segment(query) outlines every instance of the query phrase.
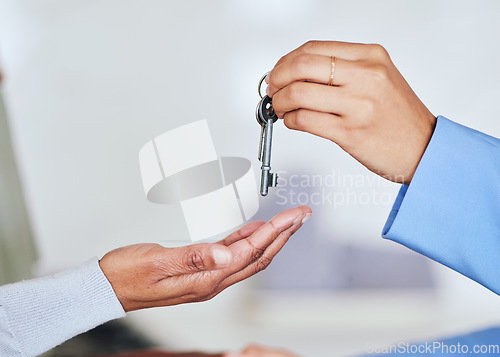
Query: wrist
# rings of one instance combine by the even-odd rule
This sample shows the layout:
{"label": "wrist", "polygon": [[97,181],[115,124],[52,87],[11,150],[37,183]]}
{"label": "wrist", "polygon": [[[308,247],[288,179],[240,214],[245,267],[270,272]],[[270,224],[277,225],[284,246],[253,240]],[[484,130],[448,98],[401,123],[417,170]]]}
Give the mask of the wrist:
{"label": "wrist", "polygon": [[428,110],[424,119],[419,121],[420,124],[419,127],[421,135],[418,136],[420,137],[415,154],[416,158],[413,160],[414,164],[409,174],[401,183],[409,185],[411,182],[428,146],[432,137],[436,126],[437,118],[431,113]]}

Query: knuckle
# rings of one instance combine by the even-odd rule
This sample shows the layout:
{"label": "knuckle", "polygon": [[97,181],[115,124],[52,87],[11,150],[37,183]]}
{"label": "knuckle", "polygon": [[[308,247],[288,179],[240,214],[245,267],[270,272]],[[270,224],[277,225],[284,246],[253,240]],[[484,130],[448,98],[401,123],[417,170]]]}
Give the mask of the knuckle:
{"label": "knuckle", "polygon": [[343,129],[343,135],[345,139],[344,141],[350,143],[351,146],[355,147],[365,142],[371,134],[373,128],[375,115],[378,109],[378,105],[376,99],[366,96],[364,96],[355,101],[355,104],[351,113],[352,117],[344,122]]}
{"label": "knuckle", "polygon": [[344,135],[345,140],[342,146],[343,149],[347,151],[353,150],[360,147],[366,143],[367,137],[367,131],[357,126],[353,126],[351,127],[345,128],[343,135]]}
{"label": "knuckle", "polygon": [[304,52],[311,52],[318,46],[321,41],[315,40],[309,40],[301,46],[301,47]]}
{"label": "knuckle", "polygon": [[359,118],[358,127],[363,125],[367,123],[376,111],[376,101],[370,97],[366,97],[359,101],[358,105],[356,109],[357,113],[357,117]]}
{"label": "knuckle", "polygon": [[348,139],[349,144],[354,147],[361,143],[366,139],[365,134],[365,133],[360,127],[356,126],[357,127],[351,127],[346,129],[346,133],[345,134]]}
{"label": "knuckle", "polygon": [[284,125],[289,129],[304,131],[307,127],[308,119],[307,111],[303,109],[299,109],[285,115],[284,121]]}
{"label": "knuckle", "polygon": [[389,57],[389,55],[387,51],[382,45],[378,44],[368,44],[368,50],[371,56],[378,59],[388,59]]}
{"label": "knuckle", "polygon": [[388,68],[384,64],[376,63],[377,64],[372,64],[365,66],[365,76],[378,85],[381,85],[389,80],[389,75]]}
{"label": "knuckle", "polygon": [[257,273],[264,270],[271,264],[272,260],[273,259],[265,255],[263,255],[256,261],[255,268],[255,272]]}
{"label": "knuckle", "polygon": [[197,270],[204,270],[206,266],[205,263],[203,255],[201,251],[196,249],[196,250],[191,251],[187,254],[185,259],[185,263],[188,267],[193,268]]}
{"label": "knuckle", "polygon": [[296,111],[294,116],[295,118],[295,127],[300,130],[305,130],[306,126],[307,128],[308,118],[307,111],[305,110],[300,109]]}
{"label": "knuckle", "polygon": [[260,272],[264,270],[271,264],[272,261],[273,260],[265,258],[267,259],[263,259],[259,260],[256,266],[256,273]]}
{"label": "knuckle", "polygon": [[288,55],[285,55],[283,56],[277,61],[276,65],[278,65],[284,62],[286,59]]}
{"label": "knuckle", "polygon": [[254,263],[259,261],[263,255],[265,251],[264,249],[255,248],[252,250],[251,257],[251,262],[253,262]]}
{"label": "knuckle", "polygon": [[305,94],[304,89],[301,82],[294,82],[287,87],[287,91],[286,95],[289,102],[292,103],[296,104],[300,103]]}
{"label": "knuckle", "polygon": [[313,65],[312,61],[313,57],[307,53],[303,53],[303,54],[298,55],[292,60],[291,67],[292,71],[301,78],[304,77],[307,72]]}
{"label": "knuckle", "polygon": [[284,115],[284,119],[283,122],[286,128],[294,130],[295,128],[296,130],[295,123],[295,116],[292,114],[294,113],[288,113]]}

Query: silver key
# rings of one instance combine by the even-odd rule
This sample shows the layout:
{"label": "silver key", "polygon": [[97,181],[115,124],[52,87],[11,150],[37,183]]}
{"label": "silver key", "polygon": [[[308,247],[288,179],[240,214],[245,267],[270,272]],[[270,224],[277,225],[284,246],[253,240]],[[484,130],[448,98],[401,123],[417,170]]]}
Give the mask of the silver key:
{"label": "silver key", "polygon": [[269,96],[264,96],[257,106],[256,113],[256,118],[261,126],[261,130],[258,159],[262,162],[261,171],[261,181],[260,194],[263,196],[267,196],[269,187],[275,187],[277,184],[278,176],[276,173],[272,173],[270,164],[271,160],[272,137],[273,131],[273,124],[278,118],[272,107],[272,100]]}

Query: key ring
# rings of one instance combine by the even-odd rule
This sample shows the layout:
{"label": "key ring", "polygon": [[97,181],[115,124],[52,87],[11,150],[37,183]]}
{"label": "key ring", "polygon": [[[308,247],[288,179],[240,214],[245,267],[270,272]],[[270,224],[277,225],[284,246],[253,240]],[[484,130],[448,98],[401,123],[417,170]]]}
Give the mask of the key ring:
{"label": "key ring", "polygon": [[260,80],[258,86],[258,92],[261,99],[265,98],[264,97],[261,92],[262,85],[265,79],[270,72],[271,71],[269,71],[265,73]]}

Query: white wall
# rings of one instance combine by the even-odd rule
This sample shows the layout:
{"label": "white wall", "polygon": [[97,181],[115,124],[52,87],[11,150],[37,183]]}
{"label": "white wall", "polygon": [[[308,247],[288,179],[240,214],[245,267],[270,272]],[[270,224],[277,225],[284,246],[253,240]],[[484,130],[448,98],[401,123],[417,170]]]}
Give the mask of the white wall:
{"label": "white wall", "polygon": [[[248,157],[255,165],[259,130],[254,118],[257,81],[281,56],[309,39],[330,39],[383,44],[406,79],[434,114],[440,114],[493,135],[500,136],[499,108],[497,104],[500,93],[499,34],[500,3],[495,1],[329,1],[325,0],[249,1],[136,1],[2,0],[0,4],[0,44],[1,64],[5,75],[4,90],[9,108],[16,148],[41,257],[40,269],[45,272],[66,268],[118,246],[138,242],[185,238],[187,234],[178,207],[153,205],[144,200],[136,156],[140,147],[154,136],[184,123],[207,118],[219,155]],[[278,122],[273,150],[273,168],[290,173],[363,175],[369,181],[372,175],[330,142],[310,136],[289,131]],[[368,205],[345,204],[335,208],[330,205],[313,205],[314,217],[309,223],[324,233],[324,239],[353,240],[382,249],[399,249],[378,237],[391,204],[376,205],[372,202]],[[470,311],[477,305],[496,306],[498,298],[477,285],[436,265],[435,270],[441,281],[443,302]],[[260,200],[272,213],[280,210],[276,196]],[[395,197],[397,185],[376,183],[376,189]],[[201,308],[171,310],[197,314]],[[485,313],[483,318],[500,320],[500,315]],[[210,306],[219,314],[225,307],[215,303]]]}

